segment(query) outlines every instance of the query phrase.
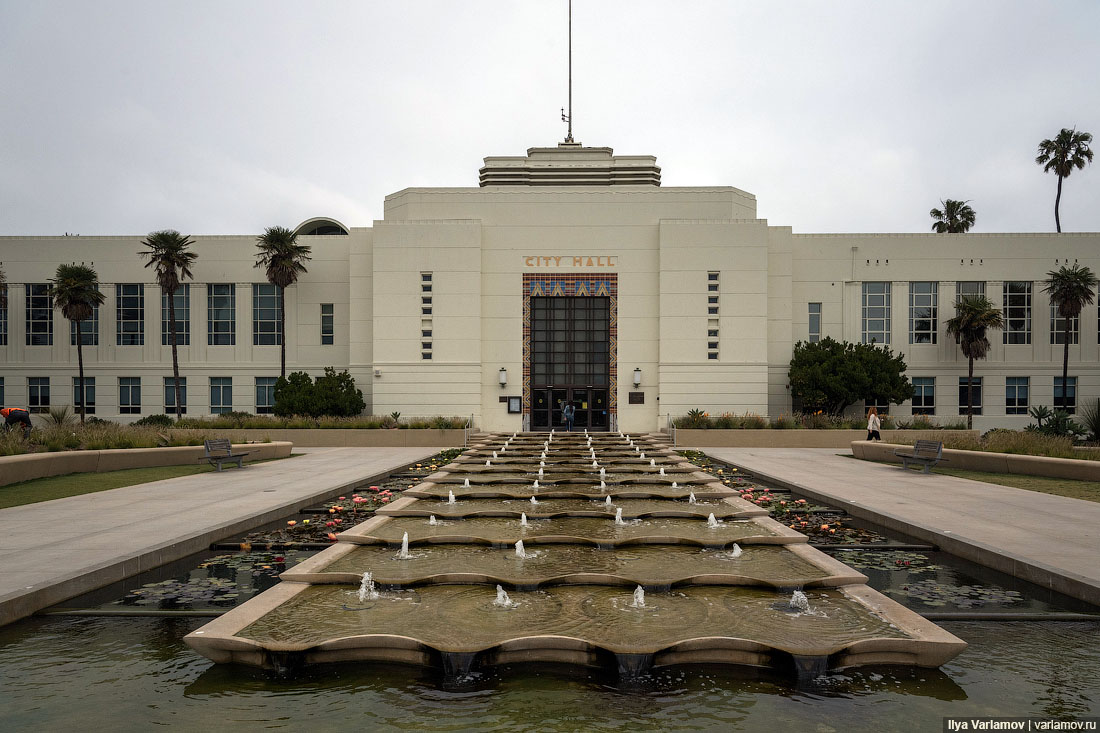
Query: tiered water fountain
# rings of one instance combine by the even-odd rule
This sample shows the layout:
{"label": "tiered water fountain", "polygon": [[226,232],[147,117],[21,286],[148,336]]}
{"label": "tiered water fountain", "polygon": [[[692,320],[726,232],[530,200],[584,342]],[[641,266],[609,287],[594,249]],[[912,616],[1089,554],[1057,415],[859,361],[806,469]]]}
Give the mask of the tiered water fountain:
{"label": "tiered water fountain", "polygon": [[941,665],[966,647],[964,642],[866,586],[866,577],[806,544],[808,538],[772,520],[766,512],[654,440],[615,434],[530,434],[490,436],[367,521],[340,535],[338,544],[281,575],[284,582],[186,637],[192,647],[215,661],[275,667],[354,659],[439,666],[456,675],[476,666],[538,661],[614,667],[627,676],[668,664],[717,663],[792,668],[802,675],[815,675],[829,668],[868,664]]}

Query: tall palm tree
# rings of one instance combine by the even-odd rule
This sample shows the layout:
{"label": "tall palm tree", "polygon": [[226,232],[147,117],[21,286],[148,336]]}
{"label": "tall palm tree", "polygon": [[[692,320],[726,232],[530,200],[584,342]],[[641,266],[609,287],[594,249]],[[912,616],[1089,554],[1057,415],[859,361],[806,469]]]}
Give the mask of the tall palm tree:
{"label": "tall palm tree", "polygon": [[284,227],[277,226],[267,228],[257,241],[256,267],[266,268],[266,279],[278,288],[279,306],[281,358],[281,376],[285,378],[286,372],[285,288],[297,282],[299,274],[308,271],[303,262],[310,260],[311,247],[297,244],[297,234],[291,230]]}
{"label": "tall palm tree", "polygon": [[1053,140],[1045,139],[1038,145],[1038,155],[1034,162],[1044,166],[1044,172],[1054,171],[1058,178],[1055,212],[1057,232],[1061,233],[1059,210],[1063,179],[1069,176],[1075,168],[1082,169],[1093,160],[1093,152],[1089,146],[1094,136],[1086,132],[1078,132],[1074,129],[1064,128]]}
{"label": "tall palm tree", "polygon": [[93,268],[82,263],[78,265],[73,263],[59,265],[49,291],[49,295],[54,306],[60,309],[63,315],[75,325],[78,356],[78,372],[79,414],[81,423],[85,421],[86,401],[84,369],[82,354],[83,335],[81,331],[81,323],[94,315],[95,307],[103,303],[105,296],[98,288],[98,276]]}
{"label": "tall palm tree", "polygon": [[946,322],[947,334],[958,337],[960,348],[969,361],[967,388],[967,423],[968,429],[972,428],[973,406],[973,382],[974,360],[986,358],[991,345],[986,334],[988,329],[1000,329],[1004,327],[1001,309],[994,306],[985,296],[965,296],[956,303],[956,316]]}
{"label": "tall palm tree", "polygon": [[166,296],[169,309],[169,337],[172,351],[175,407],[177,419],[182,417],[181,395],[177,347],[177,330],[174,295],[183,279],[193,279],[191,269],[198,255],[188,249],[194,241],[174,230],[163,230],[152,233],[141,243],[149,249],[138,252],[139,255],[149,260],[145,266],[154,268],[158,285]]}
{"label": "tall palm tree", "polygon": [[944,209],[932,208],[929,215],[934,219],[932,230],[938,233],[966,233],[974,225],[976,218],[974,210],[968,205],[969,201],[960,201],[948,199],[940,201]]}
{"label": "tall palm tree", "polygon": [[1064,345],[1063,362],[1063,378],[1062,385],[1064,406],[1067,396],[1068,368],[1071,318],[1078,317],[1084,306],[1094,303],[1094,291],[1099,280],[1088,267],[1080,267],[1075,263],[1072,267],[1062,266],[1056,271],[1048,271],[1043,290],[1050,295],[1051,304],[1057,306],[1059,315],[1063,320],[1063,341]]}

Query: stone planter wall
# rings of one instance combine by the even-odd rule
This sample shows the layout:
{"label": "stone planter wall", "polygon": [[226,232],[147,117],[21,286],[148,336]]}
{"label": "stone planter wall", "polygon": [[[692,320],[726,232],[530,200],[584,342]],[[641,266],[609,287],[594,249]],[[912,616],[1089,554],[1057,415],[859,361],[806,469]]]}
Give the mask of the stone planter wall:
{"label": "stone planter wall", "polygon": [[[1081,480],[1100,481],[1100,461],[1056,458],[976,451],[944,449],[943,454],[947,461],[939,465],[947,468],[980,471],[996,473],[1030,475]],[[894,455],[894,450],[909,449],[913,446],[871,442],[859,440],[851,443],[851,449],[855,457],[879,462],[901,463],[901,459]]]}
{"label": "stone planter wall", "polygon": [[[38,478],[76,473],[99,472],[172,465],[197,465],[204,454],[203,446],[185,446],[179,447],[121,449],[94,451],[68,451],[30,454],[0,457],[0,486]],[[289,442],[272,442],[233,445],[234,452],[249,452],[245,462],[286,457],[290,455],[293,444]]]}
{"label": "stone planter wall", "polygon": [[[676,445],[682,448],[705,447],[760,447],[783,448],[824,448],[847,449],[855,441],[859,441],[866,437],[866,430],[754,429],[677,429],[676,434]],[[909,439],[942,440],[943,430],[881,430],[884,442],[896,436],[904,436]],[[979,431],[951,431],[951,435],[968,434],[977,436]]]}
{"label": "stone planter wall", "polygon": [[190,432],[228,438],[232,440],[265,441],[289,441],[300,447],[463,447],[464,431],[460,429],[429,429],[246,429],[172,430],[182,434]]}

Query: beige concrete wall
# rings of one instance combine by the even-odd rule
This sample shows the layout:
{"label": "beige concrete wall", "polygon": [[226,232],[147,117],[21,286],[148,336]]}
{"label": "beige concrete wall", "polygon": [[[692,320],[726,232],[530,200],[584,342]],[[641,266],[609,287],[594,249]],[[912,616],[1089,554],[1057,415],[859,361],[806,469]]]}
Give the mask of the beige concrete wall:
{"label": "beige concrete wall", "polygon": [[[947,462],[940,464],[946,468],[1008,474],[1030,475],[1089,481],[1100,481],[1100,461],[1055,458],[976,451],[944,449],[943,455]],[[861,459],[901,464],[901,458],[895,455],[895,451],[910,451],[913,446],[887,443],[874,443],[858,440],[851,443],[852,454]]]}
{"label": "beige concrete wall", "polygon": [[[198,433],[254,441],[266,440],[289,442],[299,447],[462,447],[465,434],[462,429],[276,429],[234,429],[223,431],[214,430],[192,431]],[[187,433],[186,429],[173,432]]]}
{"label": "beige concrete wall", "polygon": [[[174,447],[92,451],[72,451],[29,454],[0,457],[0,486],[39,478],[77,473],[100,472],[173,465],[194,465],[201,462],[204,452],[203,445]],[[233,453],[248,453],[245,462],[288,457],[293,447],[291,442],[272,442],[256,444],[233,444]]]}

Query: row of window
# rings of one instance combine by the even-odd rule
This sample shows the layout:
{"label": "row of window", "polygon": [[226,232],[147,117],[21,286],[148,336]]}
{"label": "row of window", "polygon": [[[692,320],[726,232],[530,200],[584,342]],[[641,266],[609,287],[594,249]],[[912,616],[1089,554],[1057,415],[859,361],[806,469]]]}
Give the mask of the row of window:
{"label": "row of window", "polygon": [[[118,377],[118,414],[141,414],[143,406],[142,395],[142,377]],[[210,412],[215,414],[233,411],[233,377],[209,377]],[[49,377],[27,377],[27,407],[31,412],[42,413],[49,411],[51,403],[51,385]],[[276,377],[254,377],[255,397],[254,412],[261,414],[273,412]],[[96,377],[85,377],[83,395],[80,389],[79,378],[73,376],[73,401],[76,408],[84,407],[85,414],[96,414]],[[173,377],[163,377],[163,409],[165,413],[175,413],[175,385]],[[183,413],[187,413],[187,377],[180,377],[180,403]],[[4,378],[0,377],[0,404],[5,404]]]}
{"label": "row of window", "polygon": [[432,309],[432,302],[433,272],[421,272],[421,279],[421,352],[422,360],[431,360],[433,356],[432,348],[433,344],[432,336],[433,332]]}
{"label": "row of window", "polygon": [[[144,283],[116,284],[116,345],[143,345],[145,341],[145,304]],[[207,345],[236,345],[236,284],[207,284]],[[278,287],[269,283],[252,284],[252,345],[279,345],[282,341],[282,328]],[[51,306],[48,284],[26,284],[26,346],[51,346],[54,341],[54,310]],[[177,345],[190,345],[192,336],[190,284],[182,284],[172,298],[175,318],[176,341]],[[334,303],[321,303],[320,308],[320,343],[325,346],[334,344]],[[98,304],[91,318],[80,322],[79,337],[83,345],[97,346],[100,338]],[[161,294],[161,344],[169,346],[171,315],[168,295]],[[0,345],[8,345],[8,336],[6,307],[0,305]],[[70,345],[77,345],[77,323],[70,323]]]}
{"label": "row of window", "polygon": [[719,321],[718,317],[719,299],[719,272],[712,271],[707,274],[708,319],[707,326],[707,359],[716,361],[719,357]]}
{"label": "row of window", "polygon": [[[1005,377],[1005,415],[1027,415],[1029,407],[1030,377]],[[912,402],[912,414],[934,415],[936,408],[936,377],[912,377],[911,381],[914,391]],[[971,385],[966,377],[960,377],[958,381],[958,410],[960,415],[967,414],[968,394],[969,390],[974,414],[982,414],[983,404],[983,381],[981,377],[974,377]],[[1053,406],[1071,414],[1075,413],[1077,377],[1068,377],[1064,389],[1062,377],[1054,377],[1053,382]],[[880,406],[880,411],[886,406]]]}
{"label": "row of window", "polygon": [[[939,324],[939,282],[909,282],[908,332],[910,344],[936,344]],[[1033,282],[1013,281],[1002,284],[1002,307],[1005,326],[1002,333],[1003,344],[1032,344],[1032,306]],[[862,287],[861,310],[861,334],[863,343],[891,344],[891,282],[863,282]],[[1059,315],[1056,305],[1050,305],[1050,344],[1064,344],[1066,320]],[[978,281],[961,281],[956,283],[955,303],[968,296],[986,296],[986,283]],[[819,340],[821,303],[809,303],[810,342]],[[1076,345],[1079,341],[1079,316],[1069,320],[1069,342]]]}

